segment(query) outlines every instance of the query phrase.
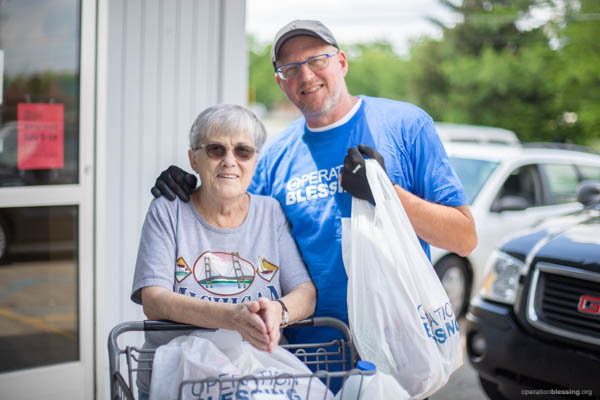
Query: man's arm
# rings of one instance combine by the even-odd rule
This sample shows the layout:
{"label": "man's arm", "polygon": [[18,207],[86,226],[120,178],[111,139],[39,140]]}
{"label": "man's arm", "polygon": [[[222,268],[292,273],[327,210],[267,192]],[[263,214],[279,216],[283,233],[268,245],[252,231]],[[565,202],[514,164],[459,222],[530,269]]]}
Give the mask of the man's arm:
{"label": "man's arm", "polygon": [[466,256],[472,252],[477,244],[477,237],[473,217],[467,205],[452,207],[429,202],[409,192],[397,185],[393,186],[417,235],[430,244],[456,253],[462,256]]}
{"label": "man's arm", "polygon": [[[417,196],[394,184],[395,190],[417,235],[430,244],[456,253],[462,256],[468,255],[476,247],[477,239],[473,218],[467,205],[453,207],[429,202]],[[374,199],[368,184],[366,176],[364,156],[377,160],[385,172],[385,163],[383,158],[375,149],[360,144],[357,148],[350,148],[345,158],[341,176],[341,186],[353,196],[374,203]]]}

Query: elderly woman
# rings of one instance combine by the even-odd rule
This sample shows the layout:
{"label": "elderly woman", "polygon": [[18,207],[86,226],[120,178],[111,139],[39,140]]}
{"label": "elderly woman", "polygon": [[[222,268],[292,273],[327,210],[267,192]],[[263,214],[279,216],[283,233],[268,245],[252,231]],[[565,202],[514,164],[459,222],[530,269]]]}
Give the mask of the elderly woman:
{"label": "elderly woman", "polygon": [[217,105],[207,109],[198,116],[191,129],[188,154],[191,167],[200,176],[201,184],[192,195],[192,202],[168,201],[163,197],[152,200],[143,226],[131,297],[134,302],[141,304],[147,317],[156,320],[169,320],[209,328],[223,328],[238,331],[244,339],[260,350],[272,351],[279,341],[280,327],[313,314],[316,302],[316,292],[290,232],[290,228],[279,203],[273,198],[250,194],[246,191],[256,168],[258,153],[266,138],[266,131],[261,121],[249,110],[235,105]]}

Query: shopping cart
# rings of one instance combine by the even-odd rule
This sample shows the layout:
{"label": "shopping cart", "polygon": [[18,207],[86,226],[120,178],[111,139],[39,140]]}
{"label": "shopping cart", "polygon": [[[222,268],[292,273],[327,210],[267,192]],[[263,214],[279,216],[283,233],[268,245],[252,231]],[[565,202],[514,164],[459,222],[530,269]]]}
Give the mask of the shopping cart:
{"label": "shopping cart", "polygon": [[[310,327],[325,326],[337,329],[343,334],[344,338],[325,343],[295,344],[281,345],[294,354],[306,365],[315,372],[308,374],[279,374],[276,379],[291,379],[295,382],[308,382],[308,392],[314,380],[321,380],[328,389],[334,380],[342,381],[352,376],[359,376],[361,387],[364,376],[374,373],[348,368],[355,366],[358,358],[348,326],[340,320],[326,317],[315,317],[298,322],[291,327]],[[108,344],[111,400],[135,400],[137,391],[135,385],[137,373],[151,373],[154,350],[130,345],[119,345],[119,337],[126,332],[137,332],[170,331],[185,334],[195,330],[207,330],[190,325],[159,321],[135,321],[121,323],[113,328],[109,335]],[[265,385],[275,381],[272,376],[254,376],[234,377],[212,377],[196,381],[182,381],[179,391],[180,398],[188,385],[206,385],[219,388],[218,398],[236,400],[244,398],[240,389],[249,383]],[[221,392],[225,393],[226,389],[230,391],[222,397]],[[298,397],[288,397],[292,399],[301,399]]]}

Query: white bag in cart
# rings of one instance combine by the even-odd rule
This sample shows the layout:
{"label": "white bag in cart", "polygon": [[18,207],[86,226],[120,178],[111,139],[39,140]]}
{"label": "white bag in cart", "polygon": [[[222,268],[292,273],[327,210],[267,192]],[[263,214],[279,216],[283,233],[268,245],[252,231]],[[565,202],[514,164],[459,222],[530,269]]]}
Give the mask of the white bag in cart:
{"label": "white bag in cart", "polygon": [[343,219],[342,246],[344,263],[348,277],[348,292],[347,297],[350,328],[360,357],[376,364],[378,370],[395,377],[412,398],[425,398],[446,384],[452,372],[462,364],[462,352],[458,325],[455,314],[443,287],[421,246],[403,207],[389,179],[376,160],[366,160],[367,178],[376,204],[375,208],[366,201],[352,198],[352,217]]}
{"label": "white bag in cart", "polygon": [[[150,400],[178,400],[180,384],[184,381],[200,381],[207,378],[219,378],[223,380],[221,385],[216,380],[184,385],[181,400],[235,399],[235,394],[238,389],[239,399],[258,400],[330,400],[334,397],[324,384],[317,378],[297,378],[293,376],[313,374],[308,367],[287,350],[279,347],[271,354],[257,350],[243,340],[238,332],[221,329],[213,332],[200,331],[173,339],[171,342],[156,349],[153,365],[150,396]],[[236,378],[251,376],[266,379],[247,379],[238,383],[230,379]]]}

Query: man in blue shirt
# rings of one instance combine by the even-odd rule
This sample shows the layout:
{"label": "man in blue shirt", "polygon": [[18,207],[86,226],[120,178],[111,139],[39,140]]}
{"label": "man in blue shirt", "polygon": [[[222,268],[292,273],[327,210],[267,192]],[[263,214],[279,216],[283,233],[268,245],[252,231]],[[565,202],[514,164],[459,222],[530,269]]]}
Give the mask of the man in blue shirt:
{"label": "man in blue shirt", "polygon": [[[377,159],[387,172],[425,251],[429,256],[429,243],[464,256],[472,252],[477,242],[473,219],[460,183],[449,162],[432,120],[423,110],[411,104],[385,99],[350,95],[344,81],[349,68],[346,56],[327,27],[317,21],[297,20],[289,23],[276,34],[271,53],[277,83],[292,103],[299,108],[303,115],[265,145],[249,192],[276,197],[281,204],[292,227],[292,234],[298,245],[318,292],[315,316],[331,316],[348,322],[346,298],[347,280],[341,256],[341,218],[350,217],[352,196],[374,202],[366,179],[363,156]],[[172,167],[162,173],[152,191],[155,196],[162,194],[174,198],[175,194],[183,198],[196,186],[196,182],[180,170]],[[290,343],[325,342],[335,337],[335,333],[325,329],[303,328],[285,332]]]}

